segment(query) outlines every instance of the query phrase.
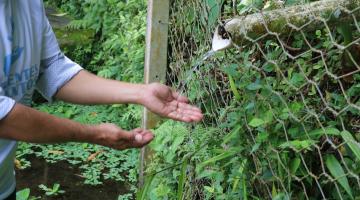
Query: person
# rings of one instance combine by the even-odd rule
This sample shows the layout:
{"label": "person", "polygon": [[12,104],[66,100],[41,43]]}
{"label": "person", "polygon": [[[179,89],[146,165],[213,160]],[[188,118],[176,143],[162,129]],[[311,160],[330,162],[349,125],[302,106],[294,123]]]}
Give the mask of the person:
{"label": "person", "polygon": [[200,109],[189,104],[187,98],[180,95],[166,86],[158,83],[146,84],[133,84],[100,78],[88,72],[65,56],[60,50],[52,29],[45,14],[42,0],[0,0],[0,67],[0,117],[0,200],[15,196],[15,186],[14,163],[16,148],[16,141],[23,141],[37,143],[48,143],[72,141],[93,143],[121,150],[128,148],[139,148],[149,143],[154,137],[150,131],[138,128],[130,131],[123,130],[113,124],[86,125],[40,112],[29,107],[34,90],[36,89],[49,101],[56,99],[78,104],[97,104],[132,103],[145,106],[151,111],[161,116],[184,122],[198,122],[202,119],[203,115]]}

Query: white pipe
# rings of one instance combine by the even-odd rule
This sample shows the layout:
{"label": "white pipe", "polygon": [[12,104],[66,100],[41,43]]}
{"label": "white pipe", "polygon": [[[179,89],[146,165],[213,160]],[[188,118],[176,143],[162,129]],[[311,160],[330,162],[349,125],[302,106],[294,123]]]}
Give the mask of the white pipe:
{"label": "white pipe", "polygon": [[222,26],[218,26],[215,31],[212,42],[212,49],[214,52],[222,50],[229,48],[233,46],[232,40],[227,34],[225,30]]}

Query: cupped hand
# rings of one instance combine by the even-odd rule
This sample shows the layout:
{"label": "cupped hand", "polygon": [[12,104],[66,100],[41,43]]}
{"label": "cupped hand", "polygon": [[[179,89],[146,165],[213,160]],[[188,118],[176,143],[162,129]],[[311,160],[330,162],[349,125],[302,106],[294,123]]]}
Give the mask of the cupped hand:
{"label": "cupped hand", "polygon": [[107,124],[101,124],[96,126],[96,134],[92,142],[101,145],[116,149],[121,150],[129,148],[140,148],[146,145],[151,142],[154,136],[150,131],[138,128],[130,131],[126,131],[113,124],[105,123]]}
{"label": "cupped hand", "polygon": [[174,120],[186,122],[197,122],[202,121],[203,115],[200,109],[196,107],[189,104],[189,100],[185,97],[180,95],[179,93],[174,91],[169,87],[162,84],[156,83],[148,84],[142,95],[142,104],[146,107],[152,112],[157,114],[163,117],[166,117]]}

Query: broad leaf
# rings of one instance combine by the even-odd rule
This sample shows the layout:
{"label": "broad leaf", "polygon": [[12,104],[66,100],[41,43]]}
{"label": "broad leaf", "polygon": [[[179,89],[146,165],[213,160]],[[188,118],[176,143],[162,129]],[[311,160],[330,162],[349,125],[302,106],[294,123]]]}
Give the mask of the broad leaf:
{"label": "broad leaf", "polygon": [[25,189],[24,189],[20,191],[16,192],[16,199],[19,200],[27,200],[29,198],[30,194],[30,190],[31,189],[27,188]]}
{"label": "broad leaf", "polygon": [[250,121],[249,125],[253,127],[258,127],[264,124],[265,122],[265,121],[259,118],[254,118]]}
{"label": "broad leaf", "polygon": [[316,142],[313,140],[292,140],[294,141],[289,141],[282,144],[279,147],[283,149],[289,148],[294,149],[298,151],[305,150],[303,149],[310,150],[311,150],[311,148]]}
{"label": "broad leaf", "polygon": [[335,157],[334,155],[329,155],[325,157],[326,162],[326,166],[335,180],[342,186],[349,196],[353,199],[352,193],[349,184],[348,180],[343,169],[341,165]]}
{"label": "broad leaf", "polygon": [[340,131],[338,129],[331,127],[325,127],[327,128],[322,128],[314,130],[309,132],[309,135],[310,137],[313,136],[316,138],[318,138],[324,135],[340,135]]}
{"label": "broad leaf", "polygon": [[348,131],[343,131],[340,133],[342,137],[346,143],[352,151],[358,160],[360,161],[360,143],[358,143]]}
{"label": "broad leaf", "polygon": [[290,164],[290,170],[291,174],[296,174],[297,171],[300,165],[301,161],[301,159],[297,157],[293,159]]}

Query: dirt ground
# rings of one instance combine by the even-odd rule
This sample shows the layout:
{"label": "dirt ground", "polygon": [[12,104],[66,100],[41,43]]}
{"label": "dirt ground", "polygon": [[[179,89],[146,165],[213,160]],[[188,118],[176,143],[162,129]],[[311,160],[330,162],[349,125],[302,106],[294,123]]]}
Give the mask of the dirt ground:
{"label": "dirt ground", "polygon": [[[31,196],[39,196],[45,200],[113,200],[117,200],[119,194],[125,194],[129,191],[125,183],[110,181],[104,181],[104,185],[95,186],[85,185],[83,184],[84,180],[80,175],[80,170],[64,161],[53,164],[46,163],[46,161],[33,156],[28,158],[31,162],[31,167],[24,170],[16,170],[17,190],[27,188],[31,188]],[[44,192],[37,185],[44,184],[50,188],[55,183],[60,183],[60,189],[65,190],[65,193],[60,195],[57,197],[46,197]]]}

